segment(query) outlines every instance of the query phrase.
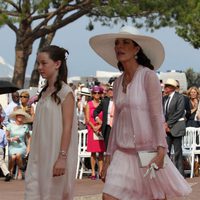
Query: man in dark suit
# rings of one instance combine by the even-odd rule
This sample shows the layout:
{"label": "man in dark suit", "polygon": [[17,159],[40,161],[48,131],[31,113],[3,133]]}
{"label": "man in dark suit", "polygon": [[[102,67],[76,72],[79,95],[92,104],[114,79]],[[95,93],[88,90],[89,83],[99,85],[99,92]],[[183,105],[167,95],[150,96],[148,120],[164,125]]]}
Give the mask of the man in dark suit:
{"label": "man in dark suit", "polygon": [[[101,127],[104,140],[106,147],[107,148],[110,132],[112,124],[111,124],[113,116],[113,89],[112,84],[108,89],[107,94],[103,99],[99,105],[94,111],[93,116],[94,114],[94,118],[98,123],[102,124],[102,127]],[[103,119],[102,121],[98,118],[98,114],[102,111],[103,113]]]}
{"label": "man in dark suit", "polygon": [[[191,111],[190,100],[188,96],[187,95],[187,94],[182,93],[184,98],[185,106],[185,112],[186,124],[187,126],[187,121],[191,115]],[[178,80],[176,80],[177,84],[176,92],[180,92],[180,84]]]}
{"label": "man in dark suit", "polygon": [[165,94],[166,94],[163,98],[163,105],[165,117],[165,128],[167,136],[167,140],[169,151],[169,157],[171,153],[172,144],[174,147],[174,159],[175,165],[181,174],[184,176],[183,164],[182,149],[182,138],[185,134],[185,102],[184,97],[181,93],[176,92],[177,84],[176,80],[172,79],[168,79],[165,84],[164,86]]}

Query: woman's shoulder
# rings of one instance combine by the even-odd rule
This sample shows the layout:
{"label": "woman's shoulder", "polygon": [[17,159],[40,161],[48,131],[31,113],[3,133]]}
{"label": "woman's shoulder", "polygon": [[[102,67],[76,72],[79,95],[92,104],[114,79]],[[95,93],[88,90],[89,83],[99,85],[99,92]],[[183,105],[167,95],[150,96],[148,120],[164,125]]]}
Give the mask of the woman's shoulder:
{"label": "woman's shoulder", "polygon": [[158,79],[158,77],[155,71],[151,69],[150,69],[147,67],[142,66],[141,70],[140,71],[142,75],[143,75],[146,79],[147,77],[151,79],[151,78],[155,78]]}

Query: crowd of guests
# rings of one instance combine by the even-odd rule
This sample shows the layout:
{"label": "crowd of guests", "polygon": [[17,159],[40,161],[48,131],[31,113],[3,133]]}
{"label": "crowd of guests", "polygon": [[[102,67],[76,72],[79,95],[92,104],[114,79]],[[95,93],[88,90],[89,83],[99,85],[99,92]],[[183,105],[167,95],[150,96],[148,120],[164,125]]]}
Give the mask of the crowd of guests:
{"label": "crowd of guests", "polygon": [[[0,167],[5,177],[5,181],[9,181],[13,178],[20,180],[24,179],[24,170],[26,167],[26,161],[27,161],[30,149],[30,144],[32,125],[34,118],[34,107],[29,102],[30,96],[28,91],[22,91],[21,93],[17,92],[12,93],[12,101],[8,104],[4,110],[3,110],[1,105],[0,115],[1,117],[0,124],[1,122],[1,135],[0,140],[1,156]],[[5,154],[7,143],[8,145],[8,168],[5,162]]]}
{"label": "crowd of guests", "polygon": [[[104,84],[97,82],[89,86],[80,83],[77,87],[73,84],[69,85],[73,88],[76,99],[78,130],[88,129],[87,147],[87,151],[91,152],[90,162],[86,160],[88,167],[91,167],[91,179],[94,180],[97,178],[97,174],[101,174],[104,160],[104,152],[106,152],[110,131],[112,127],[112,123],[114,111],[113,96],[113,85],[114,79],[108,83]],[[24,162],[28,157],[30,149],[32,123],[34,119],[35,106],[36,104],[30,98],[28,91],[22,91],[19,95],[19,92],[12,93],[12,101],[3,109],[0,104],[0,120],[1,124],[0,135],[0,167],[5,177],[5,181],[10,181],[12,177],[20,180],[23,179]],[[180,93],[179,90],[180,86],[178,80],[168,79],[163,88],[161,87],[163,94],[163,110],[165,117],[165,125],[167,136],[167,141],[170,155],[172,144],[174,147],[175,154],[174,163],[175,165],[182,175],[184,176],[184,170],[181,143],[182,137],[184,136],[186,127],[200,127],[200,92],[198,88],[194,86],[190,87],[187,92]],[[172,131],[168,134],[168,129],[173,130],[173,125],[175,120],[179,121],[180,125],[178,130]],[[9,157],[8,168],[5,162],[5,148],[8,144],[8,159]],[[171,94],[171,100],[167,100]],[[178,105],[180,107],[172,107]],[[172,102],[172,97],[175,99]],[[184,130],[181,133],[180,129]]]}

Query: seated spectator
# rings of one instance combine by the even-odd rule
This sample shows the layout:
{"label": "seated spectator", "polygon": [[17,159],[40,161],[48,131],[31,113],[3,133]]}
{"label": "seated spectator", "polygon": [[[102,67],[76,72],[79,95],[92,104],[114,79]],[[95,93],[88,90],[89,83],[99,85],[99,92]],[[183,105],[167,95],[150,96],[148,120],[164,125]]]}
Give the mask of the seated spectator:
{"label": "seated spectator", "polygon": [[34,119],[35,111],[33,110],[35,110],[33,105],[31,104],[34,103],[30,101],[30,95],[28,91],[22,91],[20,94],[20,105],[16,107],[15,108],[14,110],[21,108],[23,110],[28,113],[31,117],[31,119],[28,125],[29,125],[29,129],[32,130],[32,123]]}
{"label": "seated spectator", "polygon": [[5,177],[5,181],[10,181],[11,177],[9,171],[5,162],[4,153],[6,151],[4,151],[7,144],[7,140],[6,138],[5,131],[1,128],[3,127],[1,123],[3,122],[4,118],[1,114],[2,114],[2,107],[0,103],[0,169],[2,170],[3,174]]}
{"label": "seated spectator", "polygon": [[[27,123],[32,120],[30,115],[23,110],[21,109],[17,109],[11,113],[9,117],[14,120],[14,122],[9,124],[6,128],[7,139],[9,143],[8,151],[9,159],[9,168],[11,176],[13,176],[15,162],[18,167],[18,173],[17,177],[18,179],[22,179],[22,170],[21,172],[22,164],[22,159],[26,157],[29,153],[30,149],[30,136],[28,127]],[[26,143],[27,140],[27,145]]]}

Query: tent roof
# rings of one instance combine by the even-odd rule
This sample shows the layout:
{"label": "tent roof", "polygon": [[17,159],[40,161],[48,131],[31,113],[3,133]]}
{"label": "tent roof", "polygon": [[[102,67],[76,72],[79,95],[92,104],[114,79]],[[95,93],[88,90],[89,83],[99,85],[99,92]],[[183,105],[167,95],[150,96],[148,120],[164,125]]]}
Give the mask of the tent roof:
{"label": "tent roof", "polygon": [[4,59],[0,56],[0,78],[4,78],[11,77],[9,78],[13,77],[13,75],[14,67],[7,63],[6,63]]}

